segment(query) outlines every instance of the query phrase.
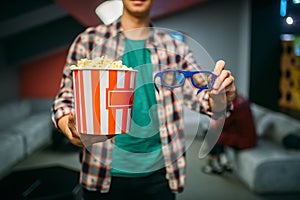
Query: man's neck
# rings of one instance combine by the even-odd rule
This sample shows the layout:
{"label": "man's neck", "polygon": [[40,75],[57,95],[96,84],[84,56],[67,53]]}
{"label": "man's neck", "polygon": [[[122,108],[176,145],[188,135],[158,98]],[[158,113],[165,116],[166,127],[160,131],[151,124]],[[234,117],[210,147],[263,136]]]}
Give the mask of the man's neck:
{"label": "man's neck", "polygon": [[140,17],[140,18],[125,13],[121,16],[121,21],[122,27],[124,30],[125,31],[133,29],[141,28],[146,27],[148,27],[150,22],[150,18],[148,17],[143,17],[145,18]]}
{"label": "man's neck", "polygon": [[129,15],[123,14],[120,19],[121,21],[122,27],[125,32],[125,35],[129,38],[136,40],[145,39],[149,36],[149,29],[146,27],[149,27],[150,22],[150,18],[149,17],[143,18],[137,18],[133,16]]}

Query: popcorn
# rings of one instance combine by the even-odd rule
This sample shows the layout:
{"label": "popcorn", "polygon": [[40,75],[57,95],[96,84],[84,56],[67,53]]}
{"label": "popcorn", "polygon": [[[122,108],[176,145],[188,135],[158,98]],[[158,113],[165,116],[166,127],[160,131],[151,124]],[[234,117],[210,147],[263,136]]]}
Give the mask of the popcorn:
{"label": "popcorn", "polygon": [[95,57],[94,59],[90,59],[84,58],[77,61],[77,65],[71,65],[70,68],[73,69],[81,69],[86,68],[91,69],[95,68],[108,69],[123,69],[132,70],[132,68],[122,64],[122,61],[116,61],[103,56],[101,57]]}

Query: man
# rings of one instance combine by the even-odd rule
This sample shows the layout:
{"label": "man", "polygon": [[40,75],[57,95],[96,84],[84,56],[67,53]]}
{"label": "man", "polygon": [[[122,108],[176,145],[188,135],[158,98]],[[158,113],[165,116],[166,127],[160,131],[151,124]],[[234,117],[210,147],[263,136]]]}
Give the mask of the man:
{"label": "man", "polygon": [[[82,166],[80,173],[80,182],[83,187],[84,199],[98,198],[103,199],[175,199],[175,192],[183,191],[185,175],[185,151],[183,130],[182,109],[183,97],[187,97],[185,102],[188,107],[199,112],[205,112],[217,118],[216,113],[224,111],[224,100],[219,94],[226,94],[225,102],[231,102],[235,94],[234,79],[229,71],[224,69],[225,65],[223,61],[217,62],[214,72],[217,76],[212,90],[202,92],[195,96],[195,89],[187,84],[184,89],[178,88],[173,91],[161,88],[160,92],[155,92],[153,84],[148,84],[154,74],[168,67],[187,70],[193,70],[195,62],[187,46],[164,33],[155,34],[151,29],[145,28],[151,26],[149,13],[154,0],[123,0],[124,7],[122,15],[119,20],[108,26],[101,25],[95,28],[91,27],[77,37],[70,48],[63,74],[60,90],[53,104],[53,121],[57,128],[75,145],[83,148],[81,160]],[[130,133],[116,136],[103,142],[97,143],[90,148],[86,148],[82,141],[80,134],[76,131],[73,112],[74,108],[72,81],[72,76],[69,66],[75,64],[77,60],[87,57],[96,52],[101,55],[115,54],[115,59],[121,57],[124,64],[135,67],[139,70],[137,80],[138,87],[135,92],[132,118],[133,127]]]}

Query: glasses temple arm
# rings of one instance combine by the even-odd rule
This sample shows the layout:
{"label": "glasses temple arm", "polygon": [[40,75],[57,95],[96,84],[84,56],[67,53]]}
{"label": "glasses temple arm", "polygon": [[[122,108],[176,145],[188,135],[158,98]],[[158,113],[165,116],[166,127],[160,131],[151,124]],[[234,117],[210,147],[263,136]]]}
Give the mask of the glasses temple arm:
{"label": "glasses temple arm", "polygon": [[203,89],[204,91],[204,88],[200,88],[197,92],[197,94],[195,95],[198,95]]}
{"label": "glasses temple arm", "polygon": [[157,73],[154,77],[153,81],[154,79],[154,83],[153,83],[155,88],[158,93],[159,93],[159,90],[155,82],[156,78],[160,76],[157,75],[160,73]]}
{"label": "glasses temple arm", "polygon": [[154,84],[155,88],[158,93],[159,93],[159,90],[155,82]]}

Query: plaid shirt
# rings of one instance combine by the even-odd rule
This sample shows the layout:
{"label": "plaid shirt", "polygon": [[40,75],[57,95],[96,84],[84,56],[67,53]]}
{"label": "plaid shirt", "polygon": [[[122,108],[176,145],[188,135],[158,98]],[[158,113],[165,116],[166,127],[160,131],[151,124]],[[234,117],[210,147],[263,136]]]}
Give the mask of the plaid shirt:
{"label": "plaid shirt", "polygon": [[[160,93],[156,92],[156,98],[158,106],[158,116],[160,124],[159,128],[166,170],[166,177],[169,182],[170,190],[179,192],[183,190],[186,172],[185,145],[183,121],[182,117],[183,107],[183,103],[189,108],[199,112],[203,112],[209,108],[205,91],[201,94],[196,96],[197,89],[193,88],[190,84],[185,84],[183,88],[178,88],[171,90],[160,87]],[[96,27],[90,27],[76,37],[70,48],[64,69],[59,92],[54,101],[52,109],[53,113],[51,117],[56,128],[58,119],[74,110],[72,75],[69,65],[76,64],[78,59],[107,55],[116,59],[120,59],[125,47],[125,37],[122,31],[120,20],[119,20],[108,26],[100,25]],[[166,32],[154,28],[151,32],[150,36],[146,42],[146,48],[150,50],[153,69],[153,76],[158,72],[167,68],[175,69],[194,70],[199,68],[187,46],[183,43],[174,39]],[[82,167],[80,174],[80,182],[86,189],[95,191],[108,192],[111,181],[111,172],[112,152],[114,145],[112,139],[107,141],[95,144],[89,149],[83,148],[83,152],[81,161]]]}

